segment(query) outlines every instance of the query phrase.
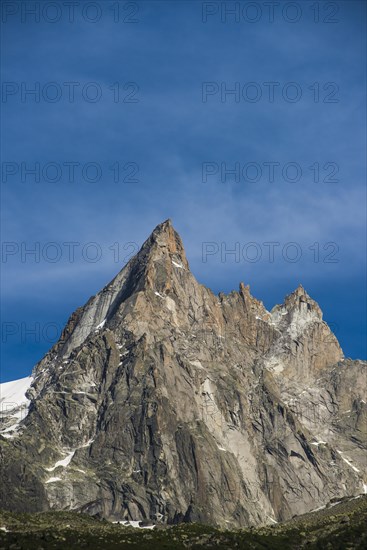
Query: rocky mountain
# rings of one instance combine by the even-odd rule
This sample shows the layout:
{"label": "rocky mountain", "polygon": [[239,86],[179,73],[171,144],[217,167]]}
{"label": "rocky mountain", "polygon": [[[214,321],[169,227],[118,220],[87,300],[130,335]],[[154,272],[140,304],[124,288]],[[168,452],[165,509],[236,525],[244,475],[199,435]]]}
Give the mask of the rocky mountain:
{"label": "rocky mountain", "polygon": [[[3,385],[0,444],[2,508],[18,512],[56,510],[77,510],[113,521],[149,520],[155,523],[202,522],[221,527],[235,528],[281,521],[323,506],[333,498],[367,493],[367,431],[366,362],[346,359],[333,333],[322,319],[322,311],[301,285],[269,313],[241,282],[238,292],[216,295],[196,281],[189,268],[182,242],[169,220],[157,226],[138,253],[108,285],[72,314],[59,340],[35,367],[32,378]],[[18,399],[26,388],[26,399]]]}

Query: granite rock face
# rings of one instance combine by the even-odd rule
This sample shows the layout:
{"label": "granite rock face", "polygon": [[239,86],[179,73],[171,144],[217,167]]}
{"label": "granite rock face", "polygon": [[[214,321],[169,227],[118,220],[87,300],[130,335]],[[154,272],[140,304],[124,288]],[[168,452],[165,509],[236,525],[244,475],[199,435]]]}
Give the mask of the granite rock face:
{"label": "granite rock face", "polygon": [[148,519],[156,523],[197,521],[230,528],[280,521],[322,506],[334,498],[367,492],[367,452],[366,363],[344,359],[339,343],[323,320],[320,308],[300,286],[269,313],[241,282],[239,291],[217,296],[198,283],[190,271],[181,240],[168,220],[157,227],[138,253],[110,283],[71,316],[59,340],[36,366],[26,395],[30,405],[26,416],[14,426],[17,409],[3,413],[0,437],[2,506],[13,511],[58,510],[78,510],[114,521]]}

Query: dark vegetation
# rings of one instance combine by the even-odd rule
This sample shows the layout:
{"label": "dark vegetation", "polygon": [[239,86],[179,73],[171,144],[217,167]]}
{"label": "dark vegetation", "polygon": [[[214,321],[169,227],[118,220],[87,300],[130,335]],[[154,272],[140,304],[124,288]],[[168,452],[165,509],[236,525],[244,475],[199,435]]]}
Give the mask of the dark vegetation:
{"label": "dark vegetation", "polygon": [[261,527],[232,531],[216,529],[212,527],[198,524],[182,524],[174,526],[157,526],[152,530],[127,527],[73,512],[52,512],[33,514],[18,514],[0,510],[0,548],[6,550],[86,549],[95,550],[135,549],[142,550],[171,550],[212,548],[223,549],[241,549],[296,550],[304,548],[308,550],[325,549],[340,550],[367,549],[367,495],[351,499],[345,498],[339,503],[331,502],[325,509],[297,517],[284,523]]}

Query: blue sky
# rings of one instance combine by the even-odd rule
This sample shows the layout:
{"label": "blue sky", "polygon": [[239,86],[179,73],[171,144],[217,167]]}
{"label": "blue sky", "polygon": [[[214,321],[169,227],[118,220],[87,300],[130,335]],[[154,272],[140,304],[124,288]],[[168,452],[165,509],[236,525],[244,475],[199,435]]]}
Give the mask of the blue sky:
{"label": "blue sky", "polygon": [[[236,290],[240,281],[250,284],[252,293],[270,309],[301,283],[320,305],[348,357],[366,358],[365,219],[365,27],[366,7],[365,1],[319,2],[319,22],[315,22],[314,1],[295,2],[296,7],[276,6],[272,23],[264,3],[240,2],[238,20],[227,12],[235,2],[152,1],[119,3],[119,19],[114,22],[113,2],[95,2],[98,11],[80,0],[72,24],[63,2],[41,14],[39,22],[28,12],[35,2],[9,2],[3,15],[2,40],[2,142],[2,382],[25,376],[48,349],[70,314],[114,276],[157,224],[169,217],[182,237],[193,274],[214,292]],[[203,262],[203,243],[218,243]],[[24,170],[39,165],[40,181]],[[269,261],[269,242],[274,243],[274,262]],[[39,247],[39,256],[25,254],[25,250]],[[39,97],[24,92],[39,85]],[[274,163],[274,182],[269,179],[269,163]],[[269,101],[269,83],[273,82],[274,101]],[[239,257],[224,253],[237,247]],[[238,181],[226,171],[236,168]],[[68,252],[74,243],[74,262]],[[70,175],[70,162],[74,164],[74,179]],[[73,85],[74,101],[67,94]],[[238,95],[224,93],[236,88]],[[118,84],[120,100],[115,103]]]}

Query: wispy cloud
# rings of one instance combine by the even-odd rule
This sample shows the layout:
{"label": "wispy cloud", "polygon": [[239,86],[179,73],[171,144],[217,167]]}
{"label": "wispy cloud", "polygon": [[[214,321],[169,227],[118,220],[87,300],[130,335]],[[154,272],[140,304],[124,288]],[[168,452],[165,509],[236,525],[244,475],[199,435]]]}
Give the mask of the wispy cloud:
{"label": "wispy cloud", "polygon": [[[15,20],[3,29],[2,80],[35,83],[78,81],[80,90],[90,81],[97,82],[104,92],[101,101],[92,104],[78,96],[73,104],[64,99],[54,104],[11,97],[3,106],[3,130],[8,138],[2,152],[4,162],[31,163],[98,162],[103,169],[103,177],[95,185],[78,178],[71,184],[64,175],[59,183],[20,181],[19,174],[2,185],[3,241],[32,243],[97,242],[104,251],[100,262],[88,263],[79,256],[72,264],[65,255],[58,263],[23,261],[16,255],[4,264],[4,315],[24,316],[23,303],[29,303],[29,316],[41,308],[43,317],[54,316],[61,320],[108,281],[123,266],[126,250],[115,263],[111,244],[142,243],[156,224],[170,216],[183,238],[190,263],[196,276],[215,291],[235,289],[241,279],[251,283],[255,293],[271,306],[300,281],[308,284],[341,327],[339,337],[350,355],[364,355],[363,341],[354,322],[362,316],[365,292],[362,274],[364,269],[365,139],[365,89],[363,37],[364,4],[360,2],[341,2],[340,23],[332,25],[312,23],[310,9],[305,10],[306,17],[294,25],[278,20],[271,25],[264,19],[257,24],[222,23],[218,17],[203,25],[200,2],[139,2],[139,24],[114,24],[111,13],[95,25],[78,20],[75,24],[23,24]],[[303,169],[302,179],[293,185],[279,177],[272,183],[221,182],[218,175],[202,182],[202,163],[234,163],[297,162]],[[236,262],[230,256],[222,263],[220,253],[202,262],[202,243],[211,241],[231,248],[235,243],[298,242],[304,252],[299,262],[276,261]],[[264,94],[260,102],[235,101],[230,96],[222,102],[219,94],[202,102],[202,83],[208,81],[233,87],[235,83],[257,82]],[[136,82],[139,87],[138,104],[114,103],[110,86],[116,83]],[[139,166],[138,183],[112,183],[112,164],[134,162]],[[339,167],[338,183],[314,183],[310,165],[335,162]],[[5,365],[17,365],[23,375],[27,353],[4,345]],[[286,102],[280,93],[285,83],[296,81],[302,89],[302,99],[296,103]],[[337,103],[324,103],[324,83],[335,82],[339,88]],[[337,263],[325,263],[323,245],[334,241],[339,247]],[[263,82],[278,81],[276,101],[268,103]],[[310,248],[317,241],[324,255],[319,262],[313,262]],[[29,351],[29,367],[46,349],[36,346]],[[315,103],[311,87],[316,82],[320,84],[321,100]]]}

